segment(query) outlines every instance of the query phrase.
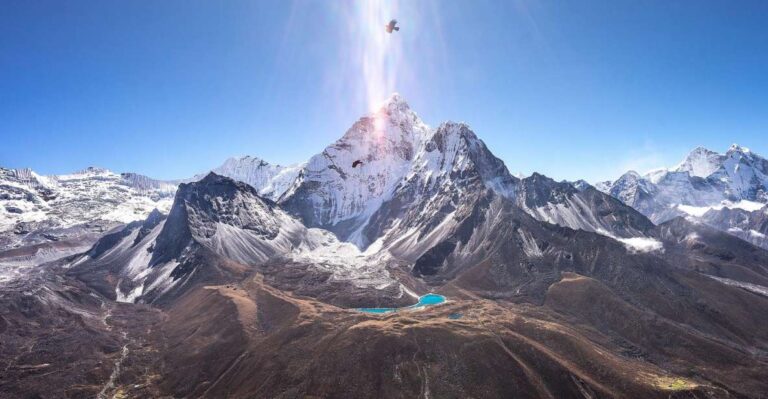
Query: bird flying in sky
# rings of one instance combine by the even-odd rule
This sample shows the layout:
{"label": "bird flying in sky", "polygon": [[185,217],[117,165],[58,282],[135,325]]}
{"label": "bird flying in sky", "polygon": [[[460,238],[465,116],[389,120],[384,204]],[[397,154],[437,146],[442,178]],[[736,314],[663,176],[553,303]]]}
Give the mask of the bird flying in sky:
{"label": "bird flying in sky", "polygon": [[397,24],[397,20],[393,19],[385,26],[385,28],[388,33],[392,33],[394,31],[399,31],[400,28],[396,26]]}

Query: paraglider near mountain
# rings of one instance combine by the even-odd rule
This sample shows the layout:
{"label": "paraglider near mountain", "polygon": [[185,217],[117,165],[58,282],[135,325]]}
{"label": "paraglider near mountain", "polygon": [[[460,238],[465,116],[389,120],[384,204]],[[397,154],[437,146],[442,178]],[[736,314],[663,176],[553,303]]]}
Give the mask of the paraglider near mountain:
{"label": "paraglider near mountain", "polygon": [[360,160],[356,160],[352,163],[352,167],[355,168],[358,166],[363,164],[364,163]]}

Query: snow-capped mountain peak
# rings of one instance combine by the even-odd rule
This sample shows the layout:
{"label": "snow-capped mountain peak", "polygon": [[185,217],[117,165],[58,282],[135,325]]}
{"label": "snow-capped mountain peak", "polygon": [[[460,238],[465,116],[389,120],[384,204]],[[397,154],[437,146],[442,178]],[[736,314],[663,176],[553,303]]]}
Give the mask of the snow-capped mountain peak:
{"label": "snow-capped mountain peak", "polygon": [[386,100],[382,102],[379,108],[377,113],[383,112],[390,115],[407,115],[416,114],[411,109],[409,105],[403,97],[398,93],[392,93]]}
{"label": "snow-capped mountain peak", "polygon": [[627,180],[636,180],[641,178],[641,175],[637,172],[633,170],[630,170],[620,177],[620,179]]}
{"label": "snow-capped mountain peak", "polygon": [[86,168],[75,172],[72,174],[89,175],[100,175],[113,174],[113,172],[108,169],[96,166],[90,166]]}
{"label": "snow-capped mountain peak", "polygon": [[434,132],[430,140],[426,144],[422,153],[427,153],[437,150],[438,158],[433,157],[433,161],[439,160],[439,163],[434,163],[430,169],[431,173],[437,172],[458,177],[465,175],[469,172],[477,173],[485,186],[506,197],[513,197],[518,179],[512,176],[502,161],[494,156],[466,123],[449,121],[441,124]]}
{"label": "snow-capped mountain peak", "polygon": [[696,176],[704,178],[712,174],[721,166],[723,155],[702,147],[697,147],[682,162],[673,170],[681,172],[687,172],[692,176]]}
{"label": "snow-capped mountain peak", "polygon": [[430,130],[399,94],[394,93],[380,105],[378,109],[357,121],[345,134],[339,141],[352,140],[363,138],[376,141],[389,140],[398,142],[403,141],[413,143],[424,140],[429,134]]}
{"label": "snow-capped mountain peak", "polygon": [[[288,190],[296,178],[303,165],[299,164],[284,166],[269,163],[259,157],[251,156],[240,156],[227,159],[222,165],[211,171],[219,175],[229,177],[235,180],[243,182],[256,188],[260,195],[269,199],[276,200]],[[205,175],[201,174],[194,177],[193,180],[201,180]]]}
{"label": "snow-capped mountain peak", "polygon": [[749,167],[758,169],[762,172],[764,172],[763,164],[764,158],[752,152],[749,148],[741,146],[737,144],[732,144],[727,151],[723,154],[701,147],[696,148],[675,168],[668,170],[671,172],[687,172],[692,176],[706,178],[722,169],[729,170],[736,169],[737,164],[742,163],[748,164]]}
{"label": "snow-capped mountain peak", "polygon": [[[256,166],[266,166],[270,164],[259,157],[247,155],[239,156],[228,158],[221,167],[232,165],[237,165],[246,162]],[[278,164],[273,166],[279,166]]]}
{"label": "snow-capped mountain peak", "polygon": [[293,209],[309,226],[329,226],[353,219],[365,219],[365,215],[370,215],[391,194],[393,189],[408,172],[417,153],[431,135],[431,130],[398,94],[393,94],[377,111],[361,118],[338,140],[310,159],[302,169],[295,184],[281,200],[289,209]]}
{"label": "snow-capped mountain peak", "polygon": [[743,154],[747,154],[751,152],[749,148],[741,146],[738,144],[734,143],[729,148],[727,153],[738,152]]}

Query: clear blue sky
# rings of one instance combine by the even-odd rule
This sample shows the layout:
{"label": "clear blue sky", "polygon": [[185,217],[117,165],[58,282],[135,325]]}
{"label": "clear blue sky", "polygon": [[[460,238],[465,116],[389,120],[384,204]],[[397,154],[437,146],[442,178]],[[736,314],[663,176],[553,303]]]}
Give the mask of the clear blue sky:
{"label": "clear blue sky", "polygon": [[[371,96],[397,89],[430,126],[448,119],[467,122],[514,173],[538,171],[559,179],[601,179],[617,177],[625,168],[643,170],[677,163],[692,147],[703,145],[723,152],[733,141],[768,156],[768,1],[463,1],[411,1],[370,3],[334,1],[0,1],[0,166],[30,167],[42,173],[64,173],[95,164],[118,171],[133,171],[159,178],[183,178],[215,166],[232,155],[256,155],[278,164],[303,161],[337,138],[368,109]],[[390,14],[401,22],[402,30],[391,36],[379,36]],[[379,73],[386,82],[371,84]]]}

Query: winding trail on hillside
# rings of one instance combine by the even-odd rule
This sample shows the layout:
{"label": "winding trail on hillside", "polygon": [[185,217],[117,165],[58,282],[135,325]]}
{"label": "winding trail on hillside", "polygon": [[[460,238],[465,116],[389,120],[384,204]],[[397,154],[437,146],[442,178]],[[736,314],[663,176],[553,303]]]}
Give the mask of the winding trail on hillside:
{"label": "winding trail on hillside", "polygon": [[[122,369],[122,365],[129,353],[128,342],[122,346],[121,353],[120,357],[115,361],[113,370],[107,382],[97,396],[98,399],[109,399],[108,392],[114,389],[116,382],[120,376]],[[123,332],[122,335],[124,339],[127,339],[127,333]]]}

